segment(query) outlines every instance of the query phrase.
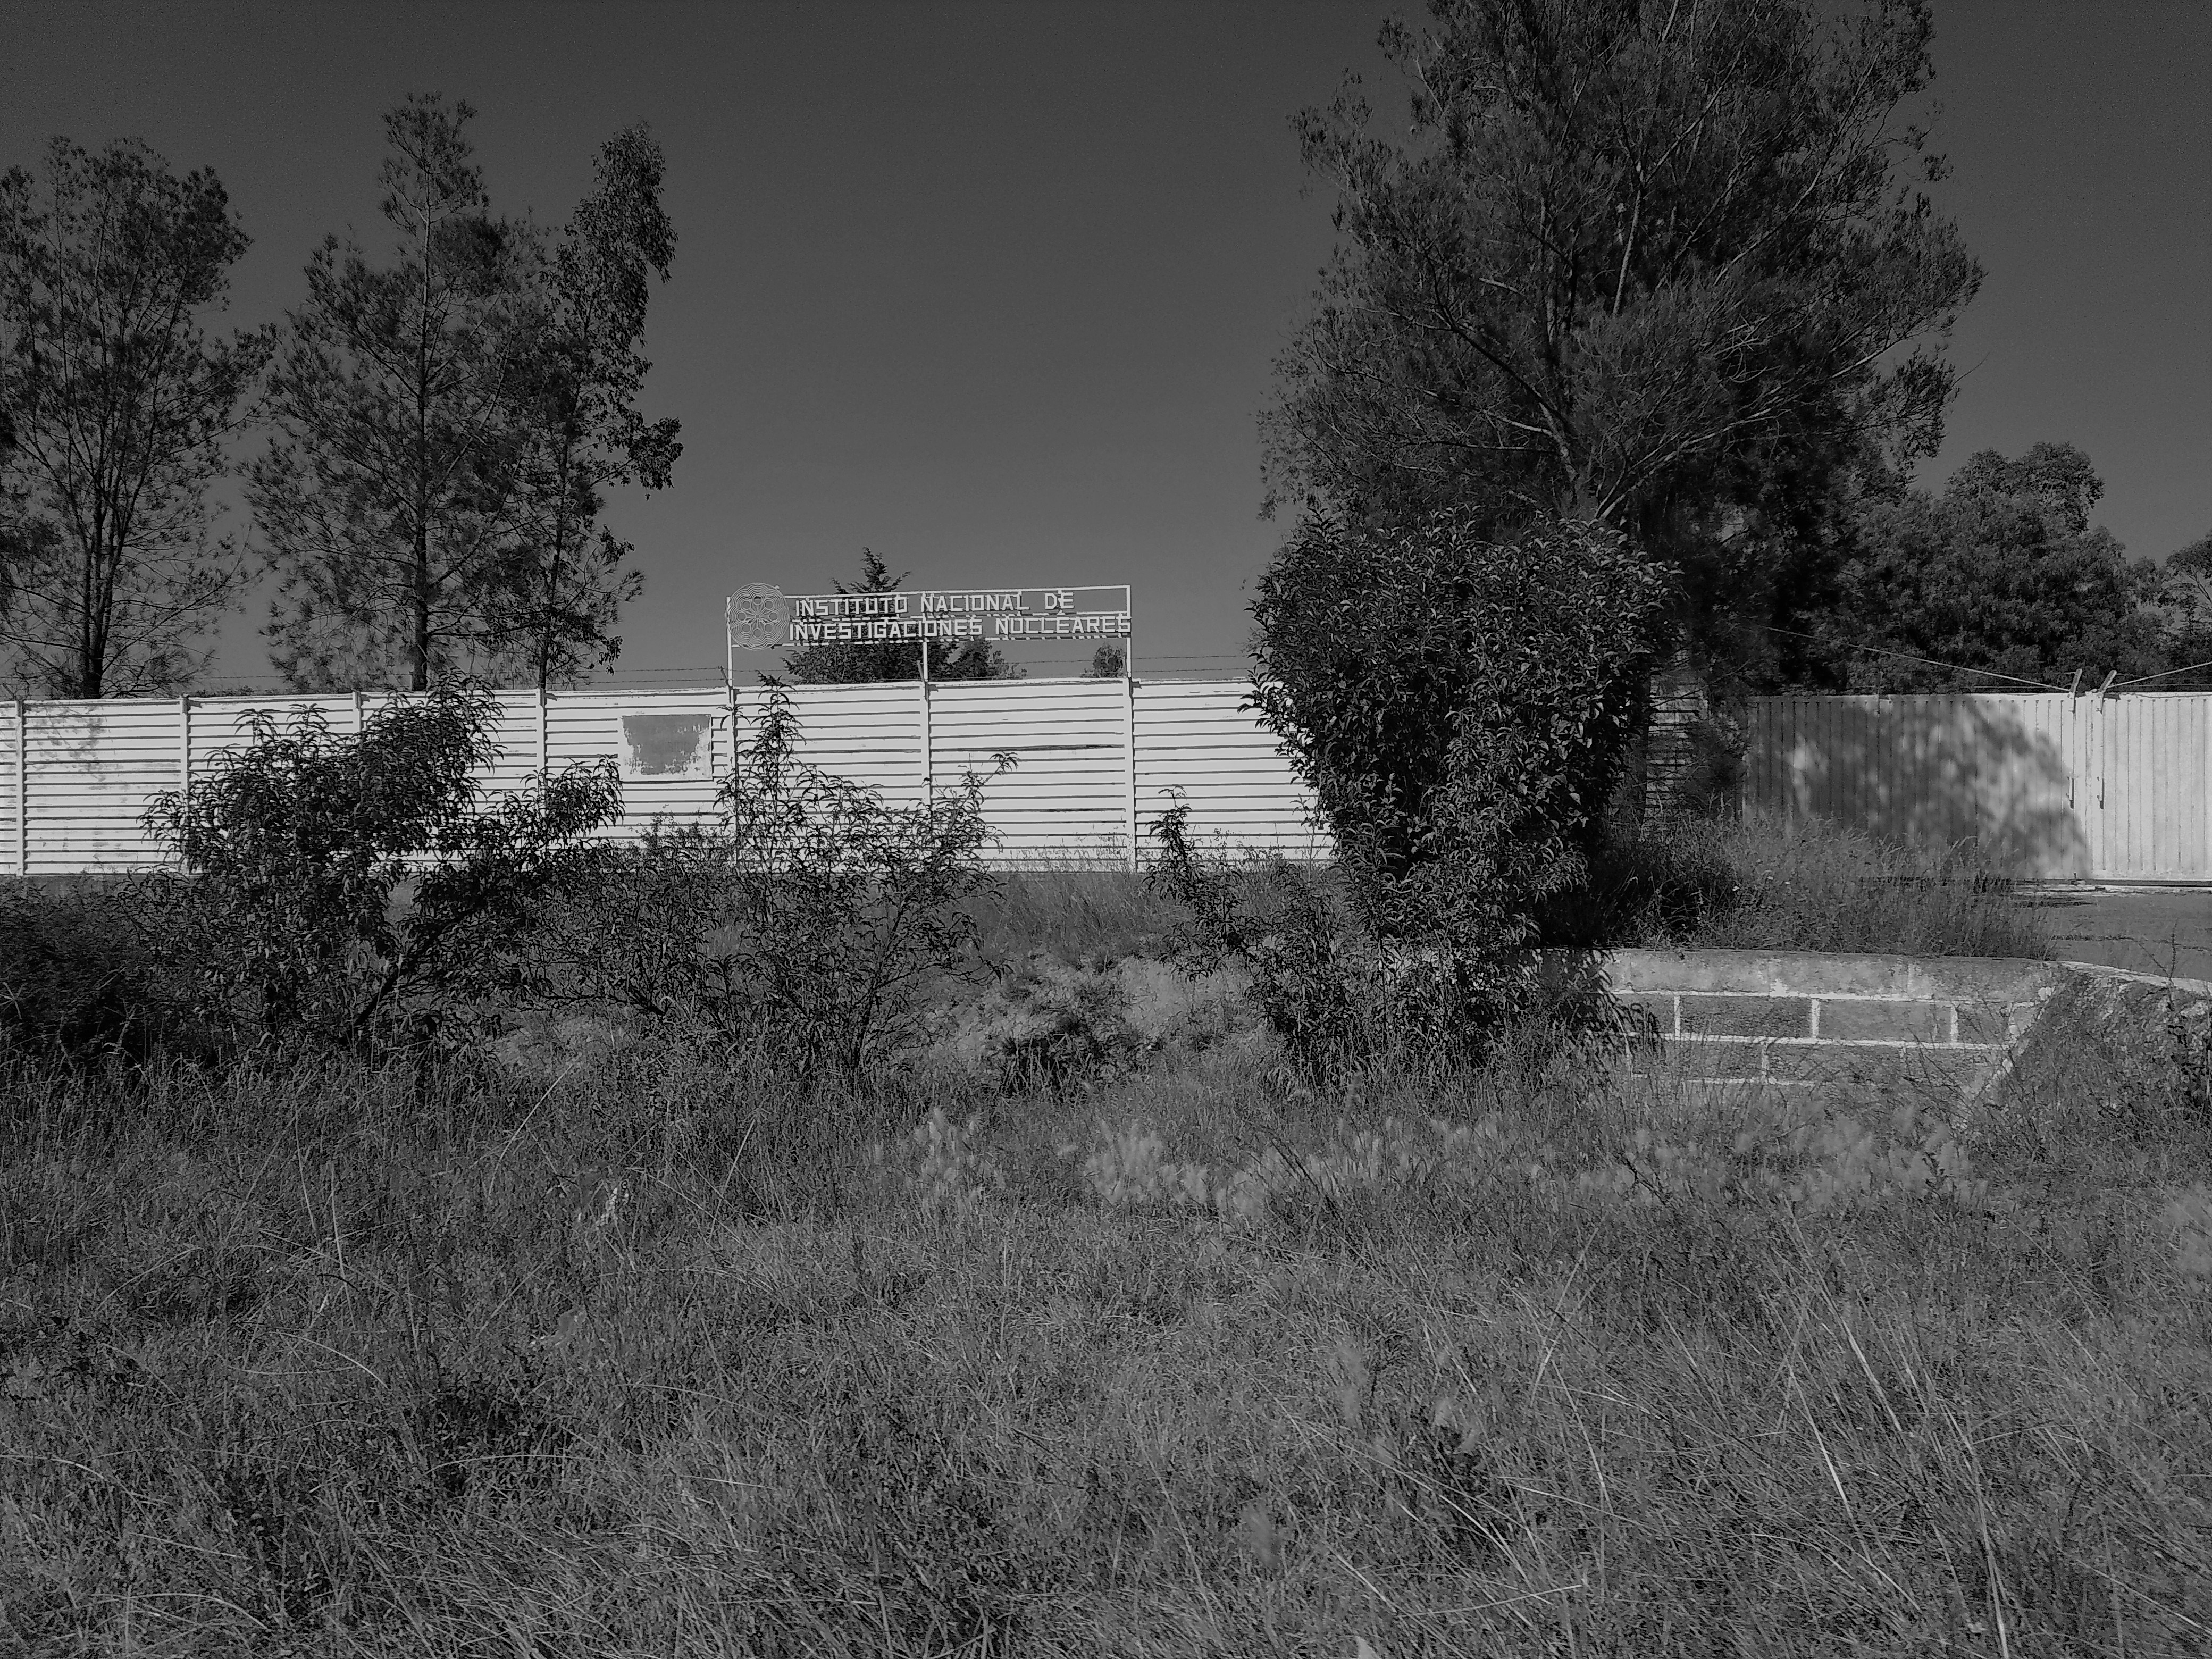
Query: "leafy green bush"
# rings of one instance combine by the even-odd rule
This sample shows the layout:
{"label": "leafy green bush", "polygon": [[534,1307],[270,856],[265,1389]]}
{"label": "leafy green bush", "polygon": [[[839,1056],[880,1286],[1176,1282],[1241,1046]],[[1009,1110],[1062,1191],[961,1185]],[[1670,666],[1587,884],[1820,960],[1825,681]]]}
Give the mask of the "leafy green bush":
{"label": "leafy green bush", "polygon": [[594,860],[585,837],[620,814],[620,786],[611,762],[580,763],[483,806],[474,771],[495,756],[496,702],[481,688],[452,684],[375,711],[358,735],[335,735],[313,709],[281,726],[273,714],[255,716],[251,744],[222,757],[188,792],[160,795],[146,812],[147,826],[178,859],[184,872],[143,890],[183,951],[173,966],[193,1006],[243,1044],[416,1047],[530,975],[521,946],[544,896]]}
{"label": "leafy green bush", "polygon": [[1187,904],[1208,952],[1245,962],[1267,1015],[1309,1074],[1382,1045],[1476,1055],[1494,1031],[1531,1009],[1538,987],[1525,959],[1549,906],[1587,884],[1623,746],[1638,709],[1663,580],[1613,532],[1596,524],[1541,520],[1508,542],[1492,540],[1474,515],[1455,509],[1401,523],[1360,526],[1310,517],[1279,554],[1261,583],[1256,705],[1314,794],[1336,843],[1343,902],[1326,906],[1288,866],[1206,874],[1183,842],[1179,819],[1163,825],[1163,883]]}
{"label": "leafy green bush", "polygon": [[971,774],[919,806],[893,807],[874,791],[799,762],[793,752],[799,724],[786,694],[772,693],[757,732],[719,793],[720,823],[655,830],[640,849],[573,885],[549,944],[556,984],[568,998],[605,1003],[763,1054],[805,1072],[823,1070],[851,1081],[919,1036],[924,998],[933,980],[963,964],[976,928],[966,902],[995,885],[980,855],[992,836],[980,805],[984,781]]}
{"label": "leafy green bush", "polygon": [[1495,959],[1532,939],[1540,902],[1582,880],[1637,707],[1663,580],[1613,532],[1591,522],[1541,521],[1509,542],[1492,541],[1468,514],[1443,511],[1403,525],[1350,527],[1323,518],[1306,520],[1263,576],[1257,604],[1259,710],[1316,794],[1364,921],[1379,938],[1443,943]]}
{"label": "leafy green bush", "polygon": [[1161,848],[1147,878],[1184,911],[1184,924],[1170,942],[1170,956],[1187,973],[1200,976],[1231,968],[1244,975],[1249,997],[1279,1040],[1291,1069],[1308,1085],[1338,1084],[1379,1068],[1453,1068],[1482,1062],[1516,1031],[1545,1044],[1576,1028],[1610,1026],[1609,1001],[1589,969],[1547,983],[1530,953],[1387,937],[1367,924],[1340,870],[1300,864],[1271,854],[1237,858],[1200,852],[1188,839],[1188,806],[1180,803],[1162,816],[1152,831]]}

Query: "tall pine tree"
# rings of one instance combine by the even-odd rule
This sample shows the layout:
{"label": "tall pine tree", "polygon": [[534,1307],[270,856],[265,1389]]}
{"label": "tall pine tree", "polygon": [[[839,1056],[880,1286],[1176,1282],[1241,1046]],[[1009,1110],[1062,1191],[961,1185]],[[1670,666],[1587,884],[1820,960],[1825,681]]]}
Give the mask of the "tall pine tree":
{"label": "tall pine tree", "polygon": [[647,366],[639,351],[650,273],[666,274],[674,234],[659,203],[661,155],[641,129],[621,133],[601,150],[597,188],[558,239],[492,213],[465,130],[474,111],[433,95],[411,97],[385,119],[390,152],[380,176],[397,257],[380,267],[357,243],[330,238],[309,263],[307,301],[292,315],[269,400],[276,439],[254,471],[250,495],[279,588],[269,629],[273,660],[289,683],[304,689],[380,684],[420,690],[453,671],[516,673],[540,685],[571,681],[614,658],[616,613],[641,582],[621,567],[630,550],[599,526],[605,487],[624,481],[663,487],[678,450],[674,422],[646,422],[634,407]]}

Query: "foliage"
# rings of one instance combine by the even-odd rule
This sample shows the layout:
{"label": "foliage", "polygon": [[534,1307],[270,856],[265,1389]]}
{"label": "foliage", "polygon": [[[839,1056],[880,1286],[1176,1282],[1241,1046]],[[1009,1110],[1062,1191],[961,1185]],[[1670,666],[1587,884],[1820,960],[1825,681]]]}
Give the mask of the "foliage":
{"label": "foliage", "polygon": [[195,1037],[172,990],[175,952],[155,928],[139,884],[88,881],[58,890],[27,881],[0,886],[0,1055],[16,1062],[29,1055],[69,1062],[143,1061],[165,1048],[190,1054]]}
{"label": "foliage", "polygon": [[982,780],[971,774],[915,807],[893,806],[868,787],[822,771],[797,758],[798,726],[787,694],[777,690],[719,795],[720,823],[660,830],[611,873],[592,872],[550,942],[567,996],[603,1003],[769,1055],[800,1074],[857,1080],[909,1045],[921,1030],[924,996],[934,978],[962,965],[975,939],[975,919],[965,905],[995,885],[981,857],[993,835],[981,813]]}
{"label": "foliage", "polygon": [[1943,171],[1904,112],[1929,83],[1932,23],[1925,0],[1724,0],[1688,8],[1581,0],[1431,0],[1428,27],[1389,26],[1382,46],[1411,84],[1410,124],[1401,141],[1377,135],[1356,88],[1297,122],[1308,168],[1336,186],[1338,243],[1311,318],[1277,362],[1277,393],[1262,422],[1271,505],[1307,505],[1359,522],[1462,504],[1500,532],[1543,515],[1600,517],[1680,570],[1692,616],[1784,610],[1819,555],[1834,479],[1885,444],[1894,455],[1933,453],[1953,377],[1939,341],[1980,278],[1954,229],[1899,173],[1912,161],[1931,180]]}
{"label": "foliage", "polygon": [[44,696],[86,697],[168,691],[187,683],[210,654],[199,638],[233,600],[242,574],[228,540],[212,537],[209,489],[226,471],[224,445],[272,343],[261,332],[210,338],[200,319],[225,305],[230,270],[249,245],[214,173],[204,169],[179,177],[144,144],[121,140],[94,155],[58,137],[51,143],[40,178],[16,167],[0,176],[0,632],[21,677]]}
{"label": "foliage", "polygon": [[1149,885],[1182,911],[1182,924],[1168,942],[1170,960],[1193,977],[1230,970],[1245,980],[1245,994],[1279,1042],[1291,1076],[1300,1086],[1346,1087],[1378,1072],[1452,1070],[1486,1061],[1503,1043],[1533,1038],[1543,1045],[1609,1024],[1607,999],[1585,974],[1547,986],[1528,955],[1443,935],[1419,944],[1376,933],[1337,873],[1268,854],[1237,859],[1202,853],[1188,838],[1188,805],[1178,802],[1153,827],[1161,851],[1146,874]]}
{"label": "foliage", "polygon": [[1121,678],[1125,677],[1128,667],[1127,647],[1109,641],[1097,647],[1085,675],[1087,678]]}
{"label": "foliage", "polygon": [[484,611],[510,520],[501,477],[513,433],[499,381],[499,307],[516,287],[524,241],[514,226],[491,216],[465,127],[474,110],[418,95],[384,117],[389,153],[380,171],[380,208],[398,241],[395,263],[379,270],[356,242],[328,237],[307,265],[307,300],[290,315],[268,399],[276,439],[252,471],[251,501],[280,588],[267,631],[276,666],[299,690],[387,684],[423,691],[444,672],[475,665],[485,651]]}
{"label": "foliage", "polygon": [[538,228],[493,215],[465,129],[473,110],[419,95],[386,114],[381,209],[397,241],[393,264],[379,268],[358,243],[329,237],[309,260],[307,302],[291,314],[268,399],[276,439],[253,469],[250,496],[280,591],[268,631],[276,666],[298,688],[400,683],[418,692],[453,670],[525,665],[542,685],[573,678],[610,659],[619,645],[608,630],[638,582],[619,568],[629,549],[598,527],[604,487],[628,481],[662,488],[678,452],[673,422],[645,422],[633,407],[647,368],[638,350],[651,272],[665,274],[674,238],[659,200],[661,156],[641,129],[617,134],[599,152],[597,185],[550,252]]}
{"label": "foliage", "polygon": [[493,992],[526,985],[529,964],[516,953],[544,894],[589,862],[583,838],[620,815],[620,787],[611,762],[580,763],[483,805],[475,772],[496,755],[497,702],[487,691],[451,683],[375,710],[358,734],[336,735],[312,708],[281,726],[271,714],[255,715],[251,744],[220,757],[187,793],[157,796],[146,821],[184,869],[164,890],[184,951],[175,966],[198,1006],[245,1041],[271,1047],[416,1048],[468,1018]]}
{"label": "foliage", "polygon": [[[1839,573],[1838,605],[1810,624],[1842,690],[1898,693],[1998,689],[2008,679],[2063,688],[2079,671],[2092,689],[2109,672],[2124,679],[2160,672],[2170,662],[2153,619],[2139,612],[2144,570],[2130,565],[2111,532],[2089,521],[2104,487],[2087,456],[2069,444],[2044,442],[2014,460],[1986,450],[1964,462],[1938,495],[1912,488],[1873,495],[1858,508],[1854,553]],[[1873,647],[1894,656],[1850,651],[1852,643]]]}
{"label": "foliage", "polygon": [[1540,902],[1580,881],[1603,821],[1662,584],[1613,534],[1591,523],[1547,523],[1504,543],[1488,538],[1477,515],[1455,510],[1427,515],[1405,526],[1351,527],[1325,518],[1308,520],[1271,562],[1257,598],[1259,711],[1316,795],[1365,925],[1382,939],[1443,941],[1496,960],[1528,942]]}
{"label": "foliage", "polygon": [[2172,553],[2162,568],[2133,567],[2140,586],[2140,617],[2158,633],[2175,666],[2161,675],[2158,689],[2179,690],[2212,688],[2204,665],[2212,662],[2212,532]]}
{"label": "foliage", "polygon": [[650,491],[666,488],[681,447],[674,419],[647,422],[635,406],[649,366],[640,351],[653,275],[666,282],[676,236],[660,200],[664,164],[659,147],[640,125],[607,140],[595,160],[596,190],[574,212],[544,264],[527,280],[501,334],[504,394],[515,409],[518,449],[511,462],[516,523],[495,586],[501,609],[487,623],[497,657],[540,688],[571,683],[616,658],[622,641],[611,633],[620,606],[641,591],[642,576],[623,567],[635,550],[598,523],[607,487],[634,484]]}
{"label": "foliage", "polygon": [[[799,684],[848,684],[915,680],[921,677],[922,642],[918,641],[828,641],[800,647],[787,659],[784,678]],[[929,652],[928,676],[931,680],[963,681],[1015,678],[1021,672],[996,645],[980,637],[968,637],[948,647],[939,642]],[[895,592],[911,572],[892,577],[878,555],[864,547],[860,578],[855,585],[834,584],[838,594],[872,595]]]}

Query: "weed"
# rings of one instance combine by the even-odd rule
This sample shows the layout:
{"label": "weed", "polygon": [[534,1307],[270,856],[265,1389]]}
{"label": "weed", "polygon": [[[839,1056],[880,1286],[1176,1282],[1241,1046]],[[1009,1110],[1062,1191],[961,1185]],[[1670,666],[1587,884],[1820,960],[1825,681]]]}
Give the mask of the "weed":
{"label": "weed", "polygon": [[965,964],[975,927],[965,904],[995,885],[980,855],[992,836],[980,807],[986,780],[972,775],[916,808],[895,808],[873,792],[799,761],[797,725],[787,695],[772,693],[756,733],[718,793],[722,819],[712,827],[664,829],[611,868],[586,874],[548,941],[549,982],[564,1000],[623,1010],[632,1017],[753,1053],[803,1073],[822,1070],[849,1083],[921,1041],[926,995],[940,976]]}

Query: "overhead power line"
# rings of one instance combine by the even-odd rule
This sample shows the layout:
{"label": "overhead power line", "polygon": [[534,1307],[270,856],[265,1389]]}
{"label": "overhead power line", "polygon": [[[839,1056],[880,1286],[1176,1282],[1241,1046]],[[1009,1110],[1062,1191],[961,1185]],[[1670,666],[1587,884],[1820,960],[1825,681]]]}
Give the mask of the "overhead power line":
{"label": "overhead power line", "polygon": [[1840,645],[1842,648],[1914,662],[1964,674],[1975,675],[2052,691],[2068,692],[2068,687],[1947,662],[1902,652],[1850,641],[1837,641],[1800,630],[1768,624],[1753,624],[1768,632],[1793,636],[1826,645]]}

